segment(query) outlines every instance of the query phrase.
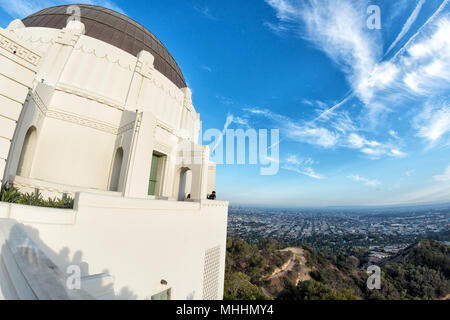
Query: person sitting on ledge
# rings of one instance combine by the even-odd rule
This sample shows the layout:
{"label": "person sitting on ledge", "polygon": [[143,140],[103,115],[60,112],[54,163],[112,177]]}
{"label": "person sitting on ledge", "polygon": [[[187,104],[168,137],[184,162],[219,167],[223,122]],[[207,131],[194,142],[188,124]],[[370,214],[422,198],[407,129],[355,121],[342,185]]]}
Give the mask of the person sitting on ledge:
{"label": "person sitting on ledge", "polygon": [[212,195],[211,193],[208,197],[209,200],[216,200],[216,192],[214,191],[213,190]]}

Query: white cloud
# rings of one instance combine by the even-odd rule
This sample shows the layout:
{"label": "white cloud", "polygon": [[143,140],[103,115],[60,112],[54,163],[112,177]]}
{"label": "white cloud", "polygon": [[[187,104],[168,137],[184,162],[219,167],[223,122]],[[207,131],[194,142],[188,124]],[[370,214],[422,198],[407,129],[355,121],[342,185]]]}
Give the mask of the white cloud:
{"label": "white cloud", "polygon": [[343,69],[348,75],[349,80],[359,98],[365,101],[372,95],[368,87],[361,85],[373,71],[375,65],[380,52],[380,48],[377,44],[376,38],[376,33],[368,33],[366,25],[366,16],[364,13],[367,6],[367,1],[361,1],[357,3],[347,0],[311,0],[305,5],[301,5],[301,18],[306,27],[307,33],[304,37],[312,42],[320,49],[324,52],[334,61],[343,67]]}
{"label": "white cloud", "polygon": [[406,154],[390,143],[383,144],[377,141],[373,140],[369,140],[364,137],[359,135],[355,133],[351,133],[348,138],[348,145],[350,148],[359,149],[362,153],[367,155],[375,159],[376,159],[384,155],[386,155],[394,158],[398,158],[406,156]]}
{"label": "white cloud", "polygon": [[449,181],[450,181],[450,166],[448,166],[446,170],[443,174],[434,176],[434,180],[442,182]]}
{"label": "white cloud", "polygon": [[284,34],[291,30],[290,29],[284,25],[271,23],[272,22],[264,22],[264,25],[270,30],[274,33],[279,36],[284,36]]}
{"label": "white cloud", "polygon": [[358,175],[351,175],[347,177],[347,178],[357,182],[361,182],[362,183],[366,186],[371,187],[376,187],[380,185],[381,183],[380,181],[376,180],[371,180],[364,177],[362,177]]}
{"label": "white cloud", "polygon": [[292,165],[296,165],[298,166],[303,165],[310,166],[314,164],[314,160],[313,160],[310,158],[301,158],[296,155],[292,155],[288,156],[285,162]]}
{"label": "white cloud", "polygon": [[430,23],[434,22],[437,17],[439,17],[442,12],[450,2],[450,0],[444,0],[439,7],[428,19],[418,30],[406,43],[395,55],[394,58],[405,53],[403,52],[408,48],[409,48],[410,44],[415,41],[415,40],[423,31]]}
{"label": "white cloud", "polygon": [[270,111],[265,109],[253,108],[246,108],[243,110],[251,113],[251,114],[263,116],[276,123],[285,136],[290,139],[296,141],[320,146],[326,148],[334,147],[337,143],[340,135],[322,127],[305,123],[299,123],[287,117]]}
{"label": "white cloud", "polygon": [[399,62],[404,70],[403,82],[410,89],[412,93],[419,95],[429,95],[434,92],[442,90],[447,90],[450,83],[450,17],[445,17],[436,22],[432,29],[434,31],[430,36],[420,39],[413,43],[407,50],[407,55],[401,58]]}
{"label": "white cloud", "polygon": [[202,7],[198,5],[196,5],[195,4],[194,9],[200,13],[205,17],[211,20],[217,20],[217,18],[212,14],[211,10],[207,7],[206,6]]}
{"label": "white cloud", "polygon": [[[287,27],[312,43],[340,66],[345,74],[352,89],[341,101],[321,113],[314,121],[327,120],[331,122],[338,116],[337,109],[349,104],[353,97],[358,98],[366,109],[361,121],[367,121],[371,128],[375,128],[380,118],[394,111],[396,106],[400,106],[408,99],[419,99],[448,92],[450,79],[450,15],[445,10],[450,0],[444,0],[439,7],[407,42],[390,60],[383,60],[383,43],[375,31],[367,29],[365,10],[370,1],[330,0],[318,0],[302,1],[294,0],[265,1],[275,9],[279,25]],[[425,1],[420,0],[390,47],[389,52],[403,39],[416,21]],[[392,148],[391,156],[399,156],[398,148]],[[367,149],[367,153],[376,153],[376,150]],[[423,104],[423,100],[416,103]]]}
{"label": "white cloud", "polygon": [[338,141],[338,135],[332,132],[325,128],[319,127],[315,127],[299,126],[290,122],[291,129],[290,127],[290,133],[291,137],[300,141],[321,146],[322,147],[328,148],[332,147],[336,145]]}
{"label": "white cloud", "polygon": [[408,18],[403,27],[401,31],[388,49],[385,55],[392,51],[392,50],[398,43],[407,33],[410,29],[412,25],[416,20],[422,8],[422,7],[426,0],[419,0],[418,4],[416,6],[411,14]]}
{"label": "white cloud", "polygon": [[398,135],[398,132],[394,130],[389,130],[389,135],[396,139],[400,139]]}
{"label": "white cloud", "polygon": [[215,144],[211,147],[211,151],[215,151],[217,147],[221,145],[223,138],[226,133],[228,129],[233,123],[247,128],[250,128],[250,126],[247,119],[241,118],[242,117],[237,117],[232,114],[229,113],[225,121],[220,137],[216,140]]}
{"label": "white cloud", "polygon": [[326,178],[323,175],[316,173],[312,166],[316,163],[312,158],[303,158],[296,155],[289,155],[283,162],[281,167],[282,169],[290,171],[316,179],[322,179]]}
{"label": "white cloud", "polygon": [[370,141],[363,137],[355,133],[351,133],[348,139],[348,141],[351,147],[359,149],[364,147],[365,146],[376,147],[380,145],[381,144],[376,141]]}
{"label": "white cloud", "polygon": [[433,145],[450,130],[450,106],[447,102],[440,106],[434,106],[430,105],[426,106],[424,110],[413,120],[413,124],[418,131],[418,136],[419,136],[427,140]]}
{"label": "white cloud", "polygon": [[212,72],[212,68],[208,66],[204,65],[200,67],[202,68],[202,69],[210,73]]}
{"label": "white cloud", "polygon": [[284,165],[283,164],[282,169],[292,171],[315,179],[319,179],[320,180],[325,178],[322,175],[318,174],[310,167],[305,167],[301,168],[289,165]]}
{"label": "white cloud", "polygon": [[300,11],[298,6],[296,4],[294,0],[294,2],[290,0],[266,0],[264,1],[275,9],[277,18],[280,20],[284,22],[289,21],[294,21],[300,17]]}
{"label": "white cloud", "polygon": [[413,169],[411,170],[409,170],[404,173],[405,176],[410,177],[415,173],[415,170]]}
{"label": "white cloud", "polygon": [[290,118],[270,111],[266,109],[252,108],[245,108],[244,110],[254,115],[263,116],[272,121],[280,128],[283,136],[291,140],[295,141],[319,146],[323,148],[344,147],[353,149],[357,149],[364,154],[368,155],[372,159],[377,159],[383,156],[387,156],[397,158],[406,156],[406,153],[400,151],[398,147],[391,143],[383,143],[373,140],[369,140],[352,131],[357,130],[348,115],[343,111],[337,116],[335,121],[331,124],[331,128],[327,128],[314,123],[302,122],[297,122]]}
{"label": "white cloud", "polygon": [[407,154],[406,153],[401,151],[397,149],[391,149],[389,153],[388,154],[393,157],[405,157]]}

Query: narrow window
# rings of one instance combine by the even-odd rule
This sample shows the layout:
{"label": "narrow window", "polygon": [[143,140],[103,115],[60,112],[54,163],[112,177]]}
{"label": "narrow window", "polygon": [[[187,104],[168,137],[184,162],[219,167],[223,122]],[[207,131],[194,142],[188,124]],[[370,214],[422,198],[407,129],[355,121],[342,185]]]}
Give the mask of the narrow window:
{"label": "narrow window", "polygon": [[187,168],[183,168],[181,171],[180,176],[178,199],[179,201],[183,201],[189,198],[190,198],[191,189],[192,181],[192,172],[191,170]]}
{"label": "narrow window", "polygon": [[17,172],[17,176],[29,177],[31,169],[34,152],[35,151],[36,139],[37,136],[35,127],[30,127],[25,136],[24,142],[22,148],[19,162]]}
{"label": "narrow window", "polygon": [[160,156],[153,154],[151,168],[150,178],[148,191],[148,195],[155,195],[157,181],[158,171],[158,167]]}
{"label": "narrow window", "polygon": [[120,176],[123,160],[123,149],[119,147],[116,152],[114,159],[113,167],[111,176],[110,185],[110,191],[118,191],[119,188]]}

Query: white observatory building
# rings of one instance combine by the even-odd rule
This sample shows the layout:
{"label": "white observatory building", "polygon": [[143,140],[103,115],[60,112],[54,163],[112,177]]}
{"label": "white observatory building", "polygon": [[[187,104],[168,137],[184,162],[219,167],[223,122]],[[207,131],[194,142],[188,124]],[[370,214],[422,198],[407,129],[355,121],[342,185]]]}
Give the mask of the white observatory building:
{"label": "white observatory building", "polygon": [[[209,148],[197,144],[200,128],[200,118],[192,103],[191,93],[177,64],[163,44],[146,28],[123,14],[97,6],[78,5],[81,21],[70,19],[69,5],[45,9],[23,19],[12,21],[6,29],[0,28],[0,180],[3,185],[13,186],[23,193],[39,193],[46,197],[75,197],[74,210],[46,208],[0,202],[0,299],[57,299],[61,298],[124,299],[223,299],[228,202],[207,200],[207,195],[214,191],[216,166],[209,159]],[[78,269],[82,288],[68,288],[66,282],[76,279]]]}

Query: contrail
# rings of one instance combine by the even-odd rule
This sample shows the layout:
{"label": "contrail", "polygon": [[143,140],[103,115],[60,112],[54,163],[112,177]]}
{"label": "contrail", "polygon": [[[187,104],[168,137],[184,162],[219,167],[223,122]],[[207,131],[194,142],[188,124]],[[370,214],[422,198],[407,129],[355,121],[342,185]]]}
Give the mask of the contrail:
{"label": "contrail", "polygon": [[353,90],[351,90],[351,91],[347,93],[343,100],[338,103],[337,104],[321,113],[320,115],[310,122],[310,125],[318,120],[319,120],[324,116],[331,112],[340,107],[344,104],[354,96]]}
{"label": "contrail", "polygon": [[384,56],[385,56],[391,52],[391,51],[405,35],[410,29],[412,25],[416,20],[426,0],[420,0],[419,2],[407,20],[402,29],[396,38],[387,51]]}
{"label": "contrail", "polygon": [[[418,34],[420,34],[423,29],[427,25],[438,16],[450,1],[450,0],[444,0],[440,6],[426,22],[419,29],[395,55],[389,61],[394,60],[399,54],[403,53],[410,43],[416,38]],[[397,37],[397,38],[388,50],[383,57],[385,57],[398,41],[406,34],[410,27],[408,25],[408,30],[404,31],[405,27],[409,22],[412,24],[416,18],[423,4],[427,0],[421,0],[405,24],[404,28]],[[342,101],[322,113],[316,118],[309,123],[313,123],[322,118],[322,117],[340,107],[347,102],[351,98],[355,96],[352,89]],[[382,61],[381,58],[378,63]]]}
{"label": "contrail", "polygon": [[439,15],[445,7],[450,1],[450,0],[444,0],[440,7],[436,10],[433,14],[422,26],[407,42],[394,56],[391,60],[395,59],[398,55],[404,52],[409,45],[421,32],[429,23],[435,19],[435,17]]}

